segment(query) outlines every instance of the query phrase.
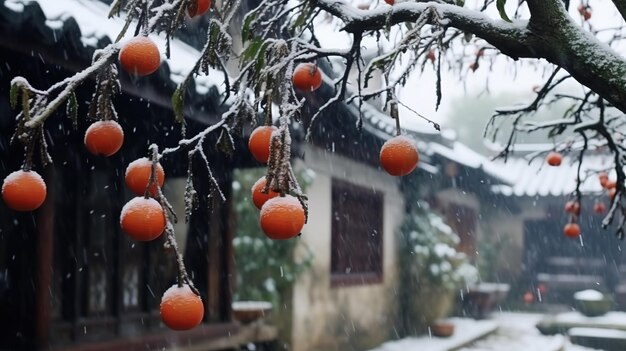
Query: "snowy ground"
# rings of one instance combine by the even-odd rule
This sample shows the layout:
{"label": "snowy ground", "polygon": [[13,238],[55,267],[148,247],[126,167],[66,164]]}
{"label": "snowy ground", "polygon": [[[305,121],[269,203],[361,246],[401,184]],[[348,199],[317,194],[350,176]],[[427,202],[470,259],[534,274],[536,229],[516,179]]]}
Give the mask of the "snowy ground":
{"label": "snowy ground", "polygon": [[497,331],[489,336],[459,350],[464,351],[553,351],[590,351],[592,349],[570,344],[566,337],[562,335],[547,336],[541,335],[534,325],[545,316],[541,314],[511,313],[495,313],[491,318],[498,323],[499,327]]}
{"label": "snowy ground", "polygon": [[477,339],[492,333],[499,327],[495,321],[489,320],[476,321],[471,319],[459,318],[453,318],[449,320],[455,325],[455,333],[450,338],[440,338],[428,336],[416,337],[410,337],[398,340],[387,342],[377,348],[369,351],[446,351],[456,349],[463,345],[466,345]]}
{"label": "snowy ground", "polygon": [[546,315],[522,313],[504,312],[502,313],[494,313],[491,319],[478,321],[470,319],[458,318],[450,319],[455,325],[455,334],[449,338],[439,338],[427,336],[406,338],[399,340],[387,342],[377,348],[369,351],[514,351],[592,351],[594,350],[570,344],[566,336],[560,335],[549,336],[541,335],[534,325]]}

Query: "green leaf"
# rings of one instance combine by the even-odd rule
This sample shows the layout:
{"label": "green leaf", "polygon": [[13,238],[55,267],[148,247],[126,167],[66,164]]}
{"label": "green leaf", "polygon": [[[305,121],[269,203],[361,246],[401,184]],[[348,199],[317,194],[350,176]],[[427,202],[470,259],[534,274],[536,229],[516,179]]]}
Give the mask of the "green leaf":
{"label": "green leaf", "polygon": [[78,121],[78,109],[77,100],[76,96],[74,92],[71,92],[68,98],[66,106],[66,112],[68,117],[72,120],[74,129],[77,129]]}
{"label": "green leaf", "polygon": [[184,123],[184,93],[186,85],[183,81],[177,88],[173,94],[171,99],[172,105],[173,110],[175,114],[175,118],[178,123]]}
{"label": "green leaf", "polygon": [[304,25],[311,12],[311,8],[307,5],[300,13],[299,15],[293,23],[292,28],[295,30],[297,30]]}
{"label": "green leaf", "polygon": [[260,49],[263,44],[263,40],[259,38],[255,38],[250,42],[246,48],[242,53],[242,62],[246,62],[246,63],[255,58]]}
{"label": "green leaf", "polygon": [[10,105],[12,109],[15,109],[17,105],[18,100],[19,86],[18,84],[12,84],[10,90]]}
{"label": "green leaf", "polygon": [[262,69],[265,64],[265,59],[267,48],[270,44],[268,42],[264,42],[259,49],[257,54],[256,57],[256,61],[255,70],[258,72]]}
{"label": "green leaf", "polygon": [[465,2],[465,0],[456,0],[456,5],[462,7],[464,6]]}
{"label": "green leaf", "polygon": [[249,38],[250,40],[250,28],[252,21],[256,19],[257,14],[256,10],[252,12],[248,13],[244,19],[243,25],[242,28],[242,43],[245,43]]}
{"label": "green leaf", "polygon": [[505,21],[508,22],[512,22],[508,16],[507,15],[505,9],[506,0],[497,0],[497,1],[496,5],[501,18]]}

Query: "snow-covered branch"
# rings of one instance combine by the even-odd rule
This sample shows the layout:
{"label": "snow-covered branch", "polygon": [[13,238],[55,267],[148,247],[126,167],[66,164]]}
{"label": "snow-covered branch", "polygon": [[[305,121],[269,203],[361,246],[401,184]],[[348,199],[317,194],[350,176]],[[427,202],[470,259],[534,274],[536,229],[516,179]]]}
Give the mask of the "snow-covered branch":
{"label": "snow-covered branch", "polygon": [[502,20],[495,20],[480,11],[467,9],[456,5],[422,1],[397,3],[392,7],[381,7],[367,11],[354,8],[349,4],[340,0],[315,0],[318,6],[344,22],[344,30],[350,33],[361,33],[383,29],[391,25],[407,22],[415,22],[425,11],[432,11],[438,15],[429,17],[430,24],[441,22],[437,17],[443,18],[445,26],[455,28],[475,35],[483,39],[511,58],[543,58],[556,65],[565,69],[578,81],[597,93],[611,104],[626,113],[626,62],[623,57],[573,21],[559,0],[527,0],[532,15],[530,21],[514,20],[510,23]]}
{"label": "snow-covered branch", "polygon": [[[316,0],[318,6],[336,17],[340,18],[345,24],[344,30],[351,33],[383,29],[388,26],[406,22],[416,22],[424,12],[433,11],[445,20],[445,26],[454,28],[471,33],[485,40],[507,55],[513,58],[524,57],[534,57],[529,42],[533,40],[531,33],[527,28],[527,21],[518,20],[511,23],[500,20],[494,20],[487,15],[477,10],[470,10],[456,5],[430,1],[404,2],[396,4],[392,7],[381,7],[367,11],[354,8],[349,4],[340,0]],[[438,19],[434,16],[430,16],[429,23],[434,23]]]}

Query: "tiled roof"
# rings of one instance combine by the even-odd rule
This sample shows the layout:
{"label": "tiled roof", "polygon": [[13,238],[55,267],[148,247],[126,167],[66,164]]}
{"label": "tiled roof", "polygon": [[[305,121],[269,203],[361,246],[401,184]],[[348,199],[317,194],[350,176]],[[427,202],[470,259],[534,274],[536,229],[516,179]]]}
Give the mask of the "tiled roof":
{"label": "tiled roof", "polygon": [[[98,1],[88,0],[0,0],[0,35],[7,36],[30,44],[41,45],[56,55],[86,67],[91,60],[94,50],[110,44],[124,24],[121,18],[107,18],[108,6]],[[156,73],[144,79],[144,83],[149,82],[153,86],[163,90],[162,95],[167,97],[171,95],[178,84],[190,70],[199,55],[199,51],[179,40],[172,40],[172,57],[165,61]],[[221,103],[220,97],[224,90],[224,77],[221,71],[212,70],[208,76],[195,77],[190,84],[190,94],[187,98],[189,115],[194,119],[203,120],[202,116],[194,116],[194,114],[202,115],[208,100]],[[154,35],[153,39],[164,53],[165,40]],[[136,95],[141,95],[145,89],[139,88]]]}
{"label": "tiled roof", "polygon": [[[576,177],[578,170],[578,156],[565,156],[561,165],[557,167],[549,166],[542,157],[536,158],[529,162],[527,159],[518,157],[509,158],[507,162],[497,161],[493,163],[502,177],[508,181],[510,185],[492,185],[492,192],[508,196],[560,196],[572,194],[576,186]],[[597,177],[597,172],[612,168],[612,159],[610,155],[589,154],[584,157],[581,169],[581,176],[582,181],[581,189],[582,193],[600,193],[602,189]]]}

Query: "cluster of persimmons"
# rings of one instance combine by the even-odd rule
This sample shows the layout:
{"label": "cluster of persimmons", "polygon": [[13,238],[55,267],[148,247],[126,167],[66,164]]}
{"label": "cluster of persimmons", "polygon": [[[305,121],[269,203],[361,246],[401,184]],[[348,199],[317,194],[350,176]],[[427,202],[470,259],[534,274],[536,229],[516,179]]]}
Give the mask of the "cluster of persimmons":
{"label": "cluster of persimmons", "polygon": [[[125,184],[136,196],[123,206],[120,216],[120,227],[134,241],[151,241],[161,236],[169,223],[162,204],[158,201],[165,178],[165,172],[159,163],[144,157],[131,162],[127,167],[125,175]],[[265,234],[272,239],[288,239],[300,234],[305,222],[305,212],[298,199],[270,188],[263,176],[252,187],[252,201],[260,211],[260,225]],[[162,320],[169,328],[176,330],[191,329],[200,323],[205,315],[201,298],[186,284],[179,284],[171,287],[163,294],[160,308]],[[7,206],[16,211],[34,211],[42,205],[46,197],[46,186],[41,176],[26,162],[23,168],[8,175],[2,184],[2,197]],[[119,51],[119,62],[122,68],[130,74],[141,77],[155,72],[160,67],[160,50],[150,38],[141,35],[128,40]],[[410,138],[399,135],[388,140],[380,150],[380,164],[390,175],[403,176],[412,172],[418,164],[419,156],[416,146]],[[108,157],[118,153],[124,141],[124,131],[117,121],[108,119],[94,122],[87,128],[84,138],[84,146],[92,155]],[[322,74],[314,63],[301,63],[294,70],[292,82],[295,89],[302,92],[312,92],[322,85]],[[272,134],[278,131],[273,125],[263,125],[252,131],[249,141],[249,149],[254,158],[264,164],[268,162]],[[210,0],[198,0],[188,11],[190,17],[201,15],[210,9]]]}
{"label": "cluster of persimmons", "polygon": [[[581,212],[581,205],[576,199],[565,202],[564,211],[570,215],[570,220],[564,227],[563,232],[565,236],[572,238],[576,238],[580,236],[581,232],[580,226],[577,222]],[[608,174],[605,172],[598,172],[598,179],[602,188],[606,190],[607,194],[611,201],[613,200],[617,192],[616,181],[610,180]],[[563,160],[563,156],[559,152],[553,151],[546,156],[546,163],[550,166],[557,167],[561,165]],[[601,201],[597,200],[594,204],[593,211],[598,214],[604,214],[606,210],[606,205]]]}

